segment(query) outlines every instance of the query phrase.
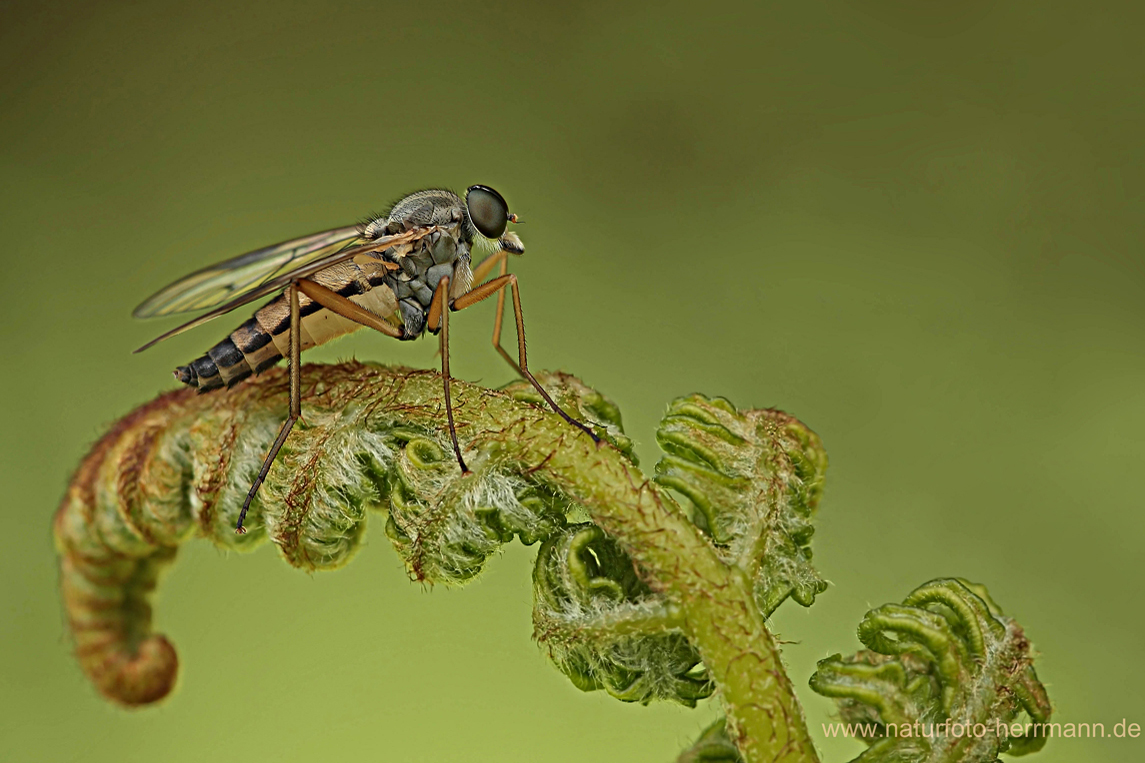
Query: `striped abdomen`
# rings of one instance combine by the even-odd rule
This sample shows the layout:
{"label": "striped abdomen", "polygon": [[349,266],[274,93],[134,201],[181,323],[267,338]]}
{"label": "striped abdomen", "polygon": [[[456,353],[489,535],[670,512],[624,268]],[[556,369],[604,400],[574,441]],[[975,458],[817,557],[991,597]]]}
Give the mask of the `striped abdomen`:
{"label": "striped abdomen", "polygon": [[274,365],[283,357],[271,334],[260,325],[255,317],[246,322],[202,356],[187,365],[176,368],[175,375],[178,380],[203,392],[229,385]]}
{"label": "striped abdomen", "polygon": [[[185,366],[178,367],[174,373],[178,380],[203,392],[235,384],[274,365],[289,353],[290,312],[288,299],[285,294],[257,311],[254,316],[203,355]],[[352,263],[341,263],[309,277],[385,319],[397,310],[397,302],[392,290],[384,282],[386,270]],[[305,350],[361,328],[359,324],[352,322],[324,308],[300,293],[301,350]]]}

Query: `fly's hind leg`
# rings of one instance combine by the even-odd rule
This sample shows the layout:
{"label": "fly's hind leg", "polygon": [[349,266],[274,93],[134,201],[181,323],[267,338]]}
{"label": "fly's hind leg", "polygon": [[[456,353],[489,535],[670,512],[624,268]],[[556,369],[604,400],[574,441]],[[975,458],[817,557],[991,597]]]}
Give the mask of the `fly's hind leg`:
{"label": "fly's hind leg", "polygon": [[290,413],[269,452],[258,475],[245,500],[236,528],[238,534],[246,533],[243,523],[251,502],[268,474],[270,467],[294,425],[301,416],[300,394],[300,371],[301,333],[295,328],[300,326],[300,308],[298,294],[302,293],[324,307],[348,319],[396,338],[401,336],[400,330],[352,301],[313,281],[302,279],[289,285],[287,292],[290,300],[291,317],[290,322]]}
{"label": "fly's hind leg", "polygon": [[[494,331],[494,343],[499,351],[538,392],[553,410],[560,415],[569,423],[585,432],[598,444],[602,441],[591,429],[569,415],[556,403],[528,369],[522,307],[516,275],[503,274],[475,288],[452,301],[448,308],[453,311],[459,311],[480,302],[496,293],[498,294],[497,322]],[[500,332],[502,311],[505,297],[505,290],[507,286],[511,288],[518,345],[518,363],[514,363],[500,344]],[[431,311],[430,328],[435,328]],[[505,270],[506,264],[502,259],[501,268]]]}
{"label": "fly's hind leg", "polygon": [[290,407],[289,415],[285,421],[244,501],[235,529],[237,534],[245,534],[246,530],[243,524],[251,503],[265,479],[272,464],[294,425],[301,416],[300,389],[300,362],[301,344],[299,290],[297,282],[293,282],[288,286],[287,293],[290,305],[289,344]]}

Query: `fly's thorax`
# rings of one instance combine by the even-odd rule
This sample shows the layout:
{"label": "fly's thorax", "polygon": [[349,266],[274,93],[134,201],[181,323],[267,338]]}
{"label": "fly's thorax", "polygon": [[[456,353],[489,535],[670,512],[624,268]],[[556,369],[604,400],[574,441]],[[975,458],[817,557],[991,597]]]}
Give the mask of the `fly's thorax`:
{"label": "fly's thorax", "polygon": [[395,235],[419,226],[437,226],[454,231],[457,237],[471,242],[473,234],[465,210],[464,201],[456,194],[446,189],[427,189],[410,194],[396,202],[385,216],[376,218],[365,225],[362,230],[363,238],[374,239],[387,235]]}

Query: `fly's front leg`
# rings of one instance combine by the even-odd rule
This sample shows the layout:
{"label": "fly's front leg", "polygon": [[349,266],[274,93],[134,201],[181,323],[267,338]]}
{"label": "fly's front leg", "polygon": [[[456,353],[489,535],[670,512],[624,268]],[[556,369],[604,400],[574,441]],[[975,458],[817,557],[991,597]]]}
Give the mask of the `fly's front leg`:
{"label": "fly's front leg", "polygon": [[246,529],[243,524],[251,503],[265,479],[273,462],[286,440],[293,426],[301,416],[300,389],[300,360],[301,346],[299,284],[293,281],[288,287],[287,293],[290,304],[289,345],[290,408],[289,415],[283,424],[265,459],[258,475],[245,498],[235,529],[237,534],[246,534]]}
{"label": "fly's front leg", "polygon": [[[505,301],[505,293],[503,289],[497,291],[497,302],[492,339],[492,344],[500,355],[514,370],[519,375],[524,377],[520,366],[514,361],[501,344],[501,338]],[[499,275],[502,279],[507,273],[507,262],[509,251],[502,249],[484,260],[474,271],[474,283],[480,283],[495,266],[499,266]]]}
{"label": "fly's front leg", "polygon": [[456,434],[451,399],[449,363],[448,318],[449,311],[446,307],[449,290],[449,276],[444,276],[440,280],[434,294],[427,320],[427,327],[432,331],[436,330],[440,321],[440,342],[445,404],[450,436],[457,460],[464,476],[471,474],[463,459]]}
{"label": "fly's front leg", "polygon": [[[492,344],[504,360],[516,371],[518,375],[526,377],[536,385],[535,381],[524,367],[523,323],[518,321],[518,334],[521,338],[520,346],[521,360],[519,364],[513,360],[501,344],[501,335],[505,302],[505,289],[498,290],[494,326],[492,338]],[[502,260],[500,267],[500,279],[507,276],[507,260]],[[517,285],[514,279],[513,286],[515,301],[517,301]],[[549,404],[560,410],[549,400]]]}
{"label": "fly's front leg", "polygon": [[[514,364],[522,376],[527,379],[554,411],[560,415],[569,423],[579,428],[591,437],[597,444],[601,442],[600,438],[586,426],[570,416],[555,402],[534,377],[527,367],[527,360],[523,316],[517,280],[515,275],[510,274],[497,277],[452,301],[450,310],[457,311],[467,308],[487,298],[497,292],[499,296],[497,322],[494,334],[494,342],[500,352],[512,365],[512,361],[500,345],[500,332],[502,308],[504,301],[504,290],[506,286],[511,287],[518,344],[518,352],[519,364]],[[507,267],[502,260],[502,268]]]}
{"label": "fly's front leg", "polygon": [[506,271],[506,263],[509,252],[503,249],[501,249],[484,259],[472,272],[472,283],[477,284],[482,283],[492,270],[499,265],[501,266],[501,275],[504,275]]}

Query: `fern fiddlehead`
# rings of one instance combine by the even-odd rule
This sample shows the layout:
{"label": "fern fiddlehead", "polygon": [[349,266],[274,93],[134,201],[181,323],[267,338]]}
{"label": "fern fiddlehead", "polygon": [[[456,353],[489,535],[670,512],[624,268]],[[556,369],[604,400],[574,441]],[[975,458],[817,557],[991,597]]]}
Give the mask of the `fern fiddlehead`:
{"label": "fern fiddlehead", "polygon": [[932,763],[974,763],[995,761],[1000,752],[1018,755],[1039,751],[1047,739],[1038,733],[1014,735],[1012,723],[1022,712],[1037,725],[1048,720],[1052,709],[1034,669],[1028,640],[1019,624],[1004,615],[983,587],[961,579],[936,579],[914,590],[901,604],[888,604],[868,612],[858,628],[859,638],[868,649],[846,658],[839,654],[821,661],[809,684],[814,691],[837,700],[841,717],[871,747],[857,759],[869,763],[881,761],[912,761]]}

